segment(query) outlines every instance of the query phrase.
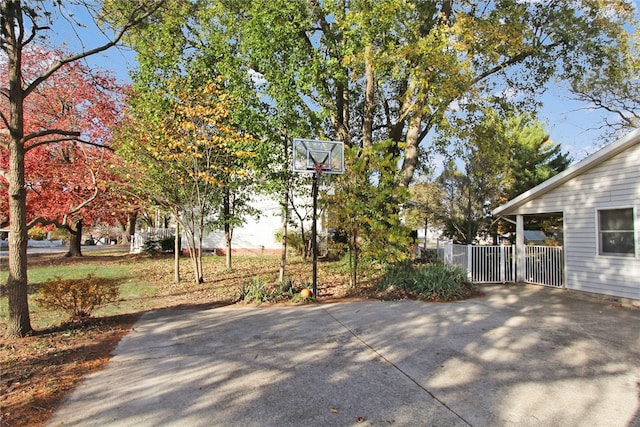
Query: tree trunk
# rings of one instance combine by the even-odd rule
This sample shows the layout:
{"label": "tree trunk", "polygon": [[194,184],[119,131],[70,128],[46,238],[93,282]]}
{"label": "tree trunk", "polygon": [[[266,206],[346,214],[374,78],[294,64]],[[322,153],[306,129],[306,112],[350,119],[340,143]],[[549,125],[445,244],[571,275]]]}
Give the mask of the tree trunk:
{"label": "tree trunk", "polygon": [[467,224],[466,237],[466,244],[472,244],[475,236],[472,236],[473,233],[472,228],[472,198],[471,191],[470,188],[467,196],[466,217]]}
{"label": "tree trunk", "polygon": [[371,147],[373,144],[373,125],[376,105],[375,102],[375,76],[372,63],[372,49],[370,45],[366,47],[365,56],[365,79],[366,83],[365,90],[365,97],[362,130],[362,142],[363,148]]}
{"label": "tree trunk", "polygon": [[425,252],[426,254],[427,246],[428,228],[429,221],[427,217],[425,217],[424,230],[425,230],[424,235],[424,236],[423,248]]}
{"label": "tree trunk", "polygon": [[229,188],[224,189],[223,209],[224,231],[225,235],[226,249],[226,270],[232,270],[232,256],[231,252],[232,248],[232,243],[233,229],[231,225],[231,196]]}
{"label": "tree trunk", "polygon": [[[420,112],[416,112],[410,119],[407,131],[406,142],[406,147],[404,153],[404,157],[400,172],[400,185],[407,188],[411,182],[419,160],[419,152],[418,147],[420,142],[419,138],[420,134],[420,127],[422,123],[422,115]],[[417,104],[415,108],[420,108]]]}
{"label": "tree trunk", "polygon": [[13,141],[10,145],[9,200],[10,231],[9,236],[9,274],[7,284],[9,317],[7,323],[7,336],[12,338],[23,337],[33,330],[30,321],[28,303],[27,254],[27,246],[28,240],[26,220],[26,192],[24,184],[24,164],[23,160],[24,152],[22,145]]}
{"label": "tree trunk", "polygon": [[284,284],[285,276],[285,272],[287,260],[287,237],[289,216],[288,203],[288,188],[284,193],[283,201],[282,205],[283,225],[280,266],[279,271],[279,282]]}
{"label": "tree trunk", "polygon": [[230,232],[227,229],[228,225],[225,225],[225,229],[226,251],[226,255],[225,266],[227,270],[232,270],[232,253],[231,255],[232,247],[232,240]]}
{"label": "tree trunk", "polygon": [[82,220],[78,220],[75,225],[75,230],[69,226],[68,229],[70,232],[70,238],[69,249],[65,256],[66,257],[83,257],[81,250],[82,233],[83,229],[82,224]]}
{"label": "tree trunk", "polygon": [[135,232],[135,228],[137,220],[138,213],[136,209],[136,211],[131,211],[127,213],[127,223],[123,232],[123,236],[122,237],[124,242],[130,243],[133,239]]}
{"label": "tree trunk", "polygon": [[353,289],[357,289],[358,275],[358,261],[359,263],[358,254],[358,235],[356,230],[351,237],[352,241],[351,245],[350,262],[351,266],[350,285]]}
{"label": "tree trunk", "polygon": [[180,283],[180,268],[179,264],[180,254],[180,232],[179,221],[176,221],[176,231],[174,239],[174,283]]}
{"label": "tree trunk", "polygon": [[198,242],[198,246],[196,249],[196,273],[197,277],[196,278],[197,284],[200,284],[204,283],[203,271],[202,262],[202,238],[203,240],[202,234],[203,228],[201,230]]}
{"label": "tree trunk", "polygon": [[5,10],[5,18],[2,23],[3,38],[5,42],[3,47],[7,53],[7,63],[9,74],[9,153],[8,176],[9,216],[10,225],[9,244],[9,273],[7,282],[8,302],[8,310],[9,314],[6,333],[8,337],[23,337],[33,330],[30,321],[28,302],[27,251],[26,196],[24,158],[25,154],[24,141],[24,113],[23,106],[25,93],[22,88],[21,58],[23,41],[18,23],[21,12],[21,3],[16,1],[8,1],[1,5]]}
{"label": "tree trunk", "polygon": [[192,229],[190,229],[183,223],[184,228],[185,232],[185,237],[187,241],[187,246],[189,253],[190,258],[192,262],[194,279],[195,284],[202,284],[202,278],[200,274],[199,259],[197,253],[200,249],[196,247],[196,240]]}

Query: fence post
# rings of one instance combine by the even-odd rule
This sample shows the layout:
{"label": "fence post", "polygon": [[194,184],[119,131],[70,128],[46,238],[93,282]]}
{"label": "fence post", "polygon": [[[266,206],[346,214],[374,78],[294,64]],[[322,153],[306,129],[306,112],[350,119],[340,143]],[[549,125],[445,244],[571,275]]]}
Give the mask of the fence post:
{"label": "fence post", "polygon": [[526,274],[526,252],[524,234],[524,219],[523,215],[516,215],[516,256],[517,260],[516,265],[516,281],[521,282],[525,280]]}
{"label": "fence post", "polygon": [[505,247],[501,245],[500,248],[500,275],[500,279],[502,283],[505,283],[506,267],[507,257],[506,259],[505,252]]}
{"label": "fence post", "polygon": [[473,282],[473,245],[468,244],[470,245],[467,245],[467,275],[469,280]]}
{"label": "fence post", "polygon": [[443,258],[445,265],[452,265],[453,257],[453,246],[451,242],[445,242],[443,245]]}
{"label": "fence post", "polygon": [[517,266],[516,261],[516,247],[515,245],[511,245],[511,265],[512,263],[511,270],[511,274],[510,281],[515,283],[516,281],[516,270]]}

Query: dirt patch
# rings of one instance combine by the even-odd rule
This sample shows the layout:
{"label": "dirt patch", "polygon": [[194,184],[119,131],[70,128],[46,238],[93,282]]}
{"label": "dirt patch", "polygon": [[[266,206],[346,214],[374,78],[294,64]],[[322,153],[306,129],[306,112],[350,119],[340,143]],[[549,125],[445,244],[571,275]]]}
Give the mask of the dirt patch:
{"label": "dirt patch", "polygon": [[31,336],[17,340],[0,339],[0,370],[1,374],[0,387],[0,425],[13,426],[42,426],[48,420],[56,406],[66,394],[86,375],[97,370],[109,360],[112,351],[120,340],[131,328],[139,316],[134,314],[100,319],[91,319],[81,323],[63,325],[55,329],[40,331]]}

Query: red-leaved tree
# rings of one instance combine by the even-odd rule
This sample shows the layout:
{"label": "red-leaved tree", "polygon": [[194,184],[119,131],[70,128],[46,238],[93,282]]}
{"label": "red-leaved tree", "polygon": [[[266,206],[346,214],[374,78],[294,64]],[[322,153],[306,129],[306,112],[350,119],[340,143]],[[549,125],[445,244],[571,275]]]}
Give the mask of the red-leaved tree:
{"label": "red-leaved tree", "polygon": [[[83,227],[100,222],[114,223],[118,217],[121,201],[117,191],[112,191],[118,178],[115,174],[116,155],[109,147],[114,127],[118,125],[122,90],[113,77],[105,72],[92,70],[80,62],[75,62],[60,70],[39,86],[24,103],[25,132],[36,132],[41,129],[78,129],[81,136],[60,136],[53,142],[50,136],[32,139],[25,147],[25,185],[27,192],[27,223],[29,227],[36,225],[51,225],[68,230],[71,235],[71,242],[67,256],[80,256]],[[28,79],[38,76],[67,53],[33,46],[23,52],[24,77]],[[0,205],[3,212],[8,210],[8,192],[3,190]],[[2,152],[0,167],[6,168],[8,160],[6,152]],[[6,78],[6,64],[0,64],[0,79]],[[5,179],[0,179],[0,185],[7,188],[8,184]]]}

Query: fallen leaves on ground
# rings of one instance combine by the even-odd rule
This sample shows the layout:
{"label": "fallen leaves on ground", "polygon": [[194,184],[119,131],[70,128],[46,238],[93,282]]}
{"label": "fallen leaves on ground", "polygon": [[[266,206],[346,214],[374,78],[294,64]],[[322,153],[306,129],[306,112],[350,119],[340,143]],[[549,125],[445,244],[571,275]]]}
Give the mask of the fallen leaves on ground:
{"label": "fallen leaves on ground", "polygon": [[[68,323],[49,329],[36,331],[30,336],[20,339],[9,339],[0,335],[0,426],[25,426],[36,427],[44,425],[60,402],[79,382],[84,376],[99,369],[109,360],[112,351],[122,337],[126,335],[142,312],[170,308],[207,308],[236,302],[241,283],[258,278],[272,280],[278,276],[279,257],[243,257],[234,260],[234,268],[230,271],[224,269],[224,257],[205,256],[205,283],[197,285],[191,280],[188,259],[183,259],[184,265],[181,283],[173,283],[173,262],[171,257],[151,258],[147,256],[133,256],[119,254],[87,256],[75,259],[59,256],[33,257],[29,259],[30,266],[70,266],[85,264],[125,263],[131,270],[131,276],[144,278],[145,283],[154,285],[155,294],[131,305],[135,311],[108,317],[98,317],[75,323]],[[324,269],[322,264],[319,269],[320,280],[319,295],[328,301],[355,295],[345,283],[346,274]],[[294,285],[303,286],[311,283],[311,264],[300,260],[290,262],[287,268],[287,276],[294,278]],[[3,331],[7,326],[0,323],[0,327]]]}
{"label": "fallen leaves on ground", "polygon": [[[29,258],[29,266],[64,266],[72,269],[74,265],[88,264],[124,266],[130,273],[132,281],[154,289],[149,295],[130,297],[131,301],[121,301],[118,315],[91,318],[81,322],[65,324],[36,332],[31,336],[20,339],[0,338],[0,425],[37,427],[45,424],[61,401],[86,375],[99,369],[109,360],[112,351],[123,336],[127,334],[141,313],[152,310],[184,308],[210,308],[222,305],[237,303],[240,289],[250,281],[277,282],[280,258],[275,256],[236,257],[231,271],[224,267],[224,257],[208,256],[204,258],[204,271],[205,283],[196,284],[191,280],[189,258],[182,260],[182,279],[180,283],[173,283],[173,259],[169,256],[154,258],[147,256],[119,253],[112,255],[95,255],[78,258],[66,258],[59,256],[33,257]],[[318,292],[321,303],[369,299],[403,299],[415,297],[406,293],[388,291],[378,294],[372,287],[378,273],[375,269],[370,269],[367,276],[362,276],[357,290],[349,286],[348,271],[338,262],[319,262],[318,267]],[[311,263],[298,259],[288,261],[286,272],[293,288],[298,290],[312,285]],[[0,329],[4,330],[7,326],[0,323]],[[281,304],[291,303],[284,300]]]}

